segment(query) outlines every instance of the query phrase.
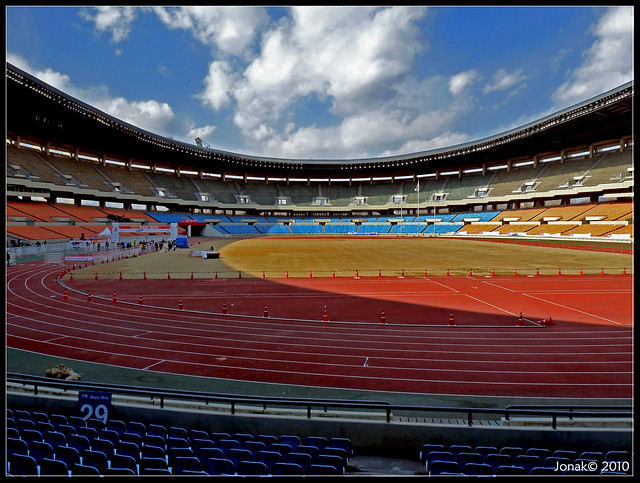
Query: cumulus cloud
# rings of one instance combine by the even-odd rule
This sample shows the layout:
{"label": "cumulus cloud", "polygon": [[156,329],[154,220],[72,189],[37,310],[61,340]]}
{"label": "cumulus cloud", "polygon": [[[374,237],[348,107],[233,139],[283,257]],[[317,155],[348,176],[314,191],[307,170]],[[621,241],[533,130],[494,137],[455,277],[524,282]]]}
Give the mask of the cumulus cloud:
{"label": "cumulus cloud", "polygon": [[468,87],[477,79],[479,75],[476,70],[472,69],[458,74],[450,78],[449,83],[449,90],[452,95],[458,95],[464,91]]}
{"label": "cumulus cloud", "polygon": [[528,78],[523,73],[521,69],[511,73],[507,72],[506,69],[500,68],[494,75],[492,81],[485,86],[484,90],[484,94],[487,94],[493,91],[500,91],[509,89],[521,83]]}
{"label": "cumulus cloud", "polygon": [[634,16],[633,7],[609,7],[590,31],[595,37],[593,44],[583,55],[583,64],[569,74],[569,79],[555,91],[552,97],[554,102],[560,107],[565,107],[587,99],[625,83],[633,79],[633,60]]}
{"label": "cumulus cloud", "polygon": [[236,56],[243,56],[254,43],[256,34],[260,31],[261,26],[267,22],[268,18],[264,9],[255,7],[226,7],[198,6],[196,7],[157,7],[153,9],[161,21],[170,29],[181,29],[189,32],[201,43],[215,49],[221,53]]}
{"label": "cumulus cloud", "polygon": [[80,15],[87,21],[94,23],[95,29],[99,32],[109,32],[111,35],[111,43],[119,43],[128,38],[131,29],[131,25],[135,18],[136,14],[136,7],[125,7],[101,6],[90,9],[84,9],[80,11]]}

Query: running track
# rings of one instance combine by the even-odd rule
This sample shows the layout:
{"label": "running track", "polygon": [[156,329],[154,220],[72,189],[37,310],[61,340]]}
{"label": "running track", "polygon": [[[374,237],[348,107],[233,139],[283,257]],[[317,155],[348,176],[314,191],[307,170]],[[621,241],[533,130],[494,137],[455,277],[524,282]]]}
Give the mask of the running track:
{"label": "running track", "polygon": [[[31,262],[7,268],[7,346],[42,354],[150,371],[209,377],[312,386],[429,394],[579,398],[631,398],[633,379],[633,350],[632,275],[589,276],[413,277],[237,279],[153,280],[60,280],[60,267]],[[541,325],[537,321],[552,316],[552,325]],[[519,313],[523,314],[523,326],[518,326]],[[329,321],[322,321],[326,305]],[[452,313],[455,326],[447,326]],[[224,303],[229,314],[221,314]],[[380,323],[383,310],[386,324]]]}

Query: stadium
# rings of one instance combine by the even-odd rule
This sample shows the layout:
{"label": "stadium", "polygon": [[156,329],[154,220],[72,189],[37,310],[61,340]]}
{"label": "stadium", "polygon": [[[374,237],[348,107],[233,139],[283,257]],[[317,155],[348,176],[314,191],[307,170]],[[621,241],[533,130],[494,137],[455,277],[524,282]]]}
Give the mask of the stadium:
{"label": "stadium", "polygon": [[332,476],[633,474],[633,81],[532,123],[488,138],[436,150],[382,158],[333,160],[267,158],[217,150],[198,138],[194,145],[166,138],[121,121],[7,63],[6,203],[7,265],[7,472],[13,475],[327,475]]}

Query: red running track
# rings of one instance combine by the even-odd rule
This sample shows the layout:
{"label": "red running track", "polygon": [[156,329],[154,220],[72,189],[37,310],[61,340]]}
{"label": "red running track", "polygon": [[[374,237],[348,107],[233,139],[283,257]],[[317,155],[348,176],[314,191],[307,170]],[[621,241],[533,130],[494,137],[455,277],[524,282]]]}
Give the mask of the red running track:
{"label": "red running track", "polygon": [[[45,266],[40,262],[9,267],[7,282],[7,346],[54,356],[150,371],[239,380],[327,387],[429,394],[577,398],[632,398],[633,354],[632,275],[562,276],[368,278],[137,280],[77,280],[60,283],[60,267]],[[552,325],[541,325],[537,321],[552,316]],[[448,326],[450,314],[454,315],[454,327]],[[325,305],[329,321],[322,321]],[[224,303],[229,314],[221,314]],[[386,324],[380,324],[383,310]],[[522,311],[523,325],[517,323]]]}

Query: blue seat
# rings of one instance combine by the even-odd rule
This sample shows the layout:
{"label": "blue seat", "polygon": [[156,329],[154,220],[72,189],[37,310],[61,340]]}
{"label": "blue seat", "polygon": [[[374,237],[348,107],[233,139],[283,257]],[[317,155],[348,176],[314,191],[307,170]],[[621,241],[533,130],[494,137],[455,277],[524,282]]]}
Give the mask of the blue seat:
{"label": "blue seat", "polygon": [[254,441],[255,439],[254,435],[247,433],[236,433],[232,438],[238,441],[243,445],[248,441]]}
{"label": "blue seat", "polygon": [[329,441],[326,437],[316,436],[310,436],[306,438],[305,444],[310,446],[314,446],[317,447],[321,453],[323,449],[329,445]]}
{"label": "blue seat", "polygon": [[495,472],[499,466],[512,466],[513,461],[512,457],[506,454],[490,454],[485,457],[484,463],[490,465]]}
{"label": "blue seat", "polygon": [[107,456],[107,459],[111,459],[111,458],[115,452],[115,448],[113,443],[109,440],[103,439],[99,437],[93,441],[92,446],[92,450],[99,451],[103,453]]}
{"label": "blue seat", "polygon": [[81,454],[86,450],[92,449],[88,438],[85,436],[77,434],[72,434],[68,440],[68,445],[78,450],[79,453]]}
{"label": "blue seat", "polygon": [[168,449],[177,448],[190,448],[191,446],[187,439],[183,438],[171,437],[169,437],[167,441],[167,447]]}
{"label": "blue seat", "polygon": [[68,425],[68,421],[65,415],[59,414],[54,413],[49,416],[49,422],[53,424],[56,429],[59,425],[63,424]]}
{"label": "blue seat", "polygon": [[456,461],[462,469],[466,463],[473,463],[480,464],[484,462],[483,457],[479,453],[469,452],[462,452],[457,454]]}
{"label": "blue seat", "polygon": [[162,437],[165,441],[168,439],[168,432],[166,428],[164,426],[156,424],[149,424],[147,428],[147,436],[151,435],[154,436],[158,436]]}
{"label": "blue seat", "polygon": [[140,470],[140,475],[143,476],[153,475],[164,476],[172,476],[172,475],[171,471],[167,468],[144,468]]}
{"label": "blue seat", "polygon": [[262,462],[256,461],[241,461],[239,464],[237,474],[244,476],[265,476],[269,474],[266,464]]}
{"label": "blue seat", "polygon": [[329,447],[344,449],[347,453],[348,458],[352,456],[353,452],[352,443],[350,439],[346,438],[332,437],[329,442]]}
{"label": "blue seat", "polygon": [[270,475],[272,471],[274,465],[279,462],[283,462],[283,457],[281,453],[275,451],[271,451],[267,450],[268,451],[260,451],[257,456],[257,461],[262,462],[266,465]]}
{"label": "blue seat", "polygon": [[31,456],[24,454],[18,454],[14,453],[9,458],[9,471],[11,475],[20,476],[38,476],[38,466],[36,460]]}
{"label": "blue seat", "polygon": [[602,452],[592,451],[588,451],[586,452],[582,452],[579,457],[580,458],[582,459],[593,460],[600,462],[604,461],[604,453]]}
{"label": "blue seat", "polygon": [[121,441],[118,445],[115,450],[115,454],[132,457],[137,463],[141,456],[141,451],[137,444],[131,442],[125,441]]}
{"label": "blue seat", "polygon": [[79,427],[84,427],[86,426],[86,422],[82,417],[76,416],[70,416],[66,419],[68,419],[69,425],[73,426],[76,430],[77,431]]}
{"label": "blue seat", "polygon": [[16,421],[12,418],[7,417],[6,420],[6,427],[9,428],[13,428],[17,429],[17,426]]}
{"label": "blue seat", "polygon": [[456,462],[456,460],[450,452],[446,451],[433,451],[428,454],[426,465],[426,469],[429,471],[432,463],[436,461],[441,461]]}
{"label": "blue seat", "polygon": [[234,468],[237,473],[239,466],[240,461],[253,461],[253,454],[249,450],[241,448],[231,448],[227,451],[226,458],[230,460],[234,463]]}
{"label": "blue seat", "polygon": [[138,473],[137,462],[138,461],[131,456],[123,454],[116,453],[111,457],[110,464],[110,468],[116,468],[120,469],[125,468],[131,469],[136,476]]}
{"label": "blue seat", "polygon": [[301,438],[295,435],[281,435],[278,442],[282,444],[286,444],[290,446],[293,451],[297,446],[301,444]]}
{"label": "blue seat", "polygon": [[55,430],[55,426],[52,424],[48,422],[38,421],[36,421],[36,430],[40,432],[43,436],[46,432]]}
{"label": "blue seat", "polygon": [[216,446],[222,450],[226,459],[226,455],[229,450],[233,448],[238,449],[240,449],[242,446],[240,442],[234,439],[228,439],[224,438],[226,439],[221,439],[217,441]]}
{"label": "blue seat", "polygon": [[111,467],[106,469],[105,471],[105,475],[108,476],[137,476],[137,470],[132,470],[134,469],[128,468]]}
{"label": "blue seat", "polygon": [[28,455],[29,453],[28,446],[25,440],[15,438],[7,438],[6,442],[7,446],[7,456],[9,457],[14,454]]}
{"label": "blue seat", "polygon": [[92,466],[81,464],[75,464],[71,469],[71,476],[100,476],[100,473],[98,469]]}
{"label": "blue seat", "polygon": [[106,424],[103,420],[95,418],[90,418],[86,420],[86,422],[87,427],[89,427],[93,428],[97,431],[99,432],[107,428]]}
{"label": "blue seat", "polygon": [[462,471],[456,461],[452,461],[434,460],[429,465],[428,470],[428,474],[431,476],[440,475],[444,473],[456,474],[460,474]]}
{"label": "blue seat", "polygon": [[71,435],[76,434],[76,431],[74,427],[70,425],[66,424],[61,424],[57,426],[56,427],[57,431],[62,433],[66,436],[67,442],[69,441]]}
{"label": "blue seat", "polygon": [[301,452],[293,451],[286,455],[283,462],[289,463],[293,463],[299,465],[303,474],[307,474],[309,467],[313,464],[314,460],[310,454]]}
{"label": "blue seat", "polygon": [[199,430],[195,430],[195,429],[190,431],[189,437],[189,441],[192,442],[196,439],[201,440],[211,440],[211,438],[209,434],[205,431]]}
{"label": "blue seat", "polygon": [[47,458],[43,458],[40,462],[40,476],[69,476],[69,471],[67,465],[63,461],[54,459]]}
{"label": "blue seat", "polygon": [[98,470],[100,474],[104,473],[104,470],[109,466],[107,456],[103,453],[99,451],[89,450],[85,450],[82,454],[82,464],[86,466],[92,466]]}
{"label": "blue seat", "polygon": [[168,464],[166,460],[162,458],[150,457],[145,457],[143,456],[139,462],[140,474],[145,469],[153,468],[154,469],[164,469],[168,470]]}
{"label": "blue seat", "polygon": [[166,440],[162,437],[158,435],[155,435],[147,434],[145,438],[144,439],[144,446],[148,445],[163,448],[161,449],[166,450]]}
{"label": "blue seat", "polygon": [[168,431],[168,437],[171,438],[181,438],[186,440],[189,441],[189,434],[186,428],[171,426]]}
{"label": "blue seat", "polygon": [[290,445],[282,443],[272,443],[268,448],[269,451],[274,451],[280,453],[283,457],[287,454],[293,451],[292,447]]}
{"label": "blue seat", "polygon": [[80,452],[76,448],[69,446],[59,446],[56,452],[56,459],[62,461],[66,464],[68,469],[71,470],[73,466],[81,462],[80,456]]}
{"label": "blue seat", "polygon": [[253,456],[254,461],[259,451],[263,451],[267,449],[267,448],[266,444],[260,441],[246,441],[243,446],[243,447],[251,452]]}
{"label": "blue seat", "polygon": [[331,447],[327,447],[322,451],[321,455],[337,456],[340,457],[343,462],[343,466],[346,467],[348,460],[348,456],[346,450],[339,448]]}
{"label": "blue seat", "polygon": [[498,448],[494,446],[489,446],[481,445],[475,447],[474,452],[478,453],[484,458],[489,454],[498,454]]}
{"label": "blue seat", "polygon": [[339,475],[341,474],[334,466],[330,465],[312,464],[308,470],[308,474],[316,476],[317,475]]}
{"label": "blue seat", "polygon": [[33,411],[31,414],[31,419],[35,422],[44,422],[49,423],[49,416],[45,413],[37,411]]}
{"label": "blue seat", "polygon": [[40,432],[36,430],[25,429],[25,430],[20,431],[21,438],[26,442],[29,447],[31,447],[31,443],[35,441],[44,441],[44,438]]}
{"label": "blue seat", "polygon": [[6,436],[7,438],[20,439],[20,434],[17,428],[12,428],[8,427],[10,428],[6,428]]}
{"label": "blue seat", "polygon": [[206,462],[204,469],[205,472],[210,475],[235,475],[235,468],[233,463],[231,460],[224,458],[209,458]]}
{"label": "blue seat", "polygon": [[543,466],[543,460],[540,456],[534,455],[525,454],[523,455],[518,455],[513,461],[513,466],[519,466],[524,468],[528,472],[535,467],[539,467]]}
{"label": "blue seat", "polygon": [[134,421],[130,421],[128,425],[128,431],[126,432],[137,434],[144,440],[146,437],[147,432],[146,425],[143,423]]}
{"label": "blue seat", "polygon": [[553,475],[558,476],[559,474],[555,469],[554,467],[534,467],[536,468],[532,468],[529,472],[529,475]]}
{"label": "blue seat", "polygon": [[45,441],[51,445],[55,453],[59,445],[60,446],[64,446],[68,443],[66,437],[63,433],[56,431],[49,431],[45,433]]}
{"label": "blue seat", "polygon": [[139,434],[130,432],[126,432],[120,435],[120,442],[124,442],[131,443],[135,444],[140,452],[142,448],[144,440]]}
{"label": "blue seat", "polygon": [[527,449],[525,454],[530,455],[537,456],[544,460],[547,457],[552,456],[552,451],[546,448],[541,448],[533,447],[528,449]]}
{"label": "blue seat", "polygon": [[275,463],[272,469],[272,474],[280,476],[281,475],[303,475],[300,465],[293,463],[277,462],[279,463]]}
{"label": "blue seat", "polygon": [[510,446],[505,446],[507,447],[502,447],[499,454],[505,454],[511,456],[512,459],[521,454],[525,454],[525,453],[524,449],[520,447]]}
{"label": "blue seat", "polygon": [[493,475],[494,471],[491,466],[487,464],[479,463],[467,463],[462,469],[463,474],[469,476],[480,476]]}
{"label": "blue seat", "polygon": [[258,434],[255,440],[263,442],[267,447],[267,449],[270,445],[278,442],[278,438],[274,435],[264,434]]}
{"label": "blue seat", "polygon": [[113,445],[114,447],[117,446],[120,441],[120,435],[117,431],[105,428],[105,429],[100,430],[99,433],[98,437],[102,439],[110,441]]}
{"label": "blue seat", "polygon": [[499,466],[494,473],[498,476],[515,475],[527,475],[529,474],[524,468],[516,466]]}
{"label": "blue seat", "polygon": [[194,456],[178,456],[173,461],[172,470],[172,474],[179,475],[183,473],[187,470],[200,472],[201,468],[200,460]]}
{"label": "blue seat", "polygon": [[309,454],[311,457],[314,463],[317,459],[320,453],[320,451],[317,447],[313,446],[300,444],[294,450],[294,452],[298,453],[302,453]]}
{"label": "blue seat", "polygon": [[82,426],[82,427],[77,428],[76,433],[81,436],[85,436],[88,439],[90,443],[95,439],[98,437],[98,431],[94,428],[86,426]]}
{"label": "blue seat", "polygon": [[49,443],[42,441],[35,441],[31,443],[31,448],[29,454],[33,456],[37,463],[39,464],[42,458],[54,459],[54,452],[53,448]]}
{"label": "blue seat", "polygon": [[571,460],[574,460],[578,458],[578,455],[576,451],[568,450],[557,450],[552,453],[552,456],[557,457],[562,457],[567,458]]}
{"label": "blue seat", "polygon": [[116,420],[112,419],[107,422],[107,426],[106,429],[108,429],[112,431],[115,431],[120,437],[123,433],[127,432],[127,425],[124,421],[120,420]]}
{"label": "blue seat", "polygon": [[212,440],[208,439],[194,439],[190,440],[190,445],[196,454],[198,453],[200,449],[205,448],[207,448],[216,447],[214,442]]}
{"label": "blue seat", "polygon": [[454,457],[457,458],[458,454],[463,453],[469,453],[473,452],[471,446],[467,445],[462,445],[454,444],[449,446],[448,451],[453,454]]}
{"label": "blue seat", "polygon": [[618,450],[611,450],[606,453],[604,457],[604,461],[630,461],[630,454],[628,451]]}
{"label": "blue seat", "polygon": [[175,462],[176,458],[183,457],[188,457],[197,458],[193,451],[191,447],[175,447],[169,449],[167,454],[168,458],[169,467],[173,467]]}
{"label": "blue seat", "polygon": [[17,419],[16,421],[15,419],[16,426],[20,432],[27,429],[32,430],[36,430],[36,425],[34,421],[30,419]]}
{"label": "blue seat", "polygon": [[167,456],[164,448],[156,446],[150,445],[143,446],[141,454],[142,458],[150,458],[167,460]]}
{"label": "blue seat", "polygon": [[340,456],[327,454],[320,454],[314,464],[325,466],[331,466],[335,467],[339,474],[344,474],[346,469],[346,462]]}
{"label": "blue seat", "polygon": [[224,439],[228,440],[229,439],[233,439],[229,433],[221,432],[212,432],[210,438],[210,439],[216,443]]}
{"label": "blue seat", "polygon": [[545,457],[543,464],[539,466],[548,467],[556,468],[559,465],[565,465],[571,463],[572,460],[567,459],[569,458],[564,458],[558,457],[550,456],[546,458]]}
{"label": "blue seat", "polygon": [[14,417],[17,421],[17,419],[32,420],[32,417],[30,412],[26,410],[17,409],[13,411]]}
{"label": "blue seat", "polygon": [[204,468],[207,460],[211,458],[224,459],[224,455],[223,451],[219,448],[213,447],[201,447],[196,454],[201,463],[201,468],[205,469]]}

